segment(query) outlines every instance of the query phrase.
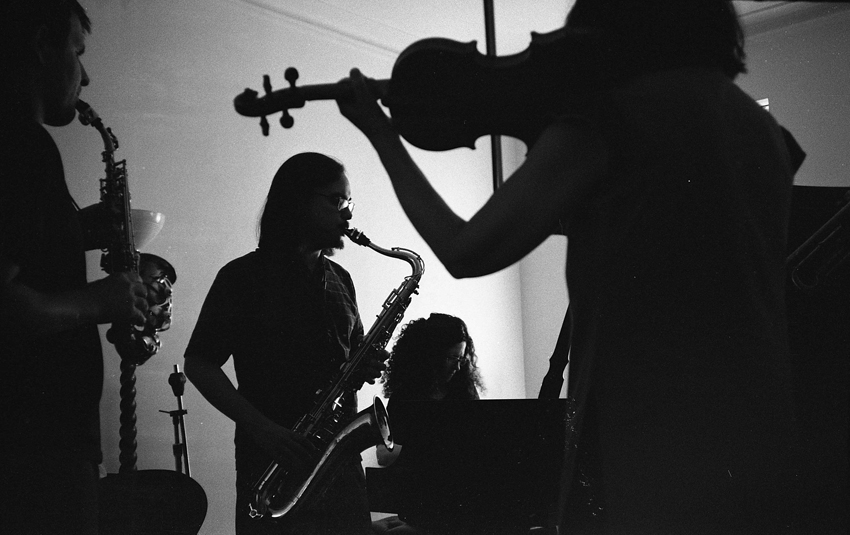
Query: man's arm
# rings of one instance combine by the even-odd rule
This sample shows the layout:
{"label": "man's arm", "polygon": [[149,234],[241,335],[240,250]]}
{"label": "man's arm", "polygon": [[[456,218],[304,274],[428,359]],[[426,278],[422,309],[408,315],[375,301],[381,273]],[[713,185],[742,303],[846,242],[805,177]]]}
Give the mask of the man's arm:
{"label": "man's arm", "polygon": [[56,293],[39,292],[17,280],[20,267],[10,262],[0,260],[0,320],[10,327],[28,335],[49,335],[75,328],[82,325],[126,321],[140,325],[144,323],[148,306],[146,288],[136,273],[117,273],[90,283],[80,289]]}
{"label": "man's arm", "polygon": [[270,455],[278,459],[288,459],[293,466],[301,465],[306,466],[312,457],[312,446],[305,438],[277,424],[264,415],[246,400],[238,391],[220,366],[201,358],[187,355],[184,364],[184,372],[192,383],[210,404],[237,424],[244,425],[256,442]]}

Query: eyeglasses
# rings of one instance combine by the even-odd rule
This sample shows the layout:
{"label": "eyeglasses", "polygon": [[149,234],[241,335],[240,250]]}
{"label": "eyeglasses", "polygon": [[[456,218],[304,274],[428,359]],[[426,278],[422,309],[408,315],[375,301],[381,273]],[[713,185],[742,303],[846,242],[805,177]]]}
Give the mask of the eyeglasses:
{"label": "eyeglasses", "polygon": [[465,356],[459,357],[446,356],[446,362],[454,365],[458,365],[462,366],[466,365],[469,361],[468,357]]}
{"label": "eyeglasses", "polygon": [[340,211],[347,209],[353,213],[354,208],[355,204],[350,198],[348,199],[342,197],[338,195],[330,194],[324,194],[315,192],[314,194],[320,196],[324,197],[337,203],[337,210]]}

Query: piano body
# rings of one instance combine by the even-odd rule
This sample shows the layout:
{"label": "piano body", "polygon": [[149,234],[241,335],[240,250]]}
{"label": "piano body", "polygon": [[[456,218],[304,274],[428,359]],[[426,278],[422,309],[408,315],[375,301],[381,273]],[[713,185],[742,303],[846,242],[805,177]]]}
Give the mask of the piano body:
{"label": "piano body", "polygon": [[367,484],[372,512],[396,513],[411,525],[440,533],[486,534],[507,533],[556,533],[553,528],[559,517],[563,478],[562,473],[566,451],[568,405],[565,399],[542,400],[524,399],[520,400],[432,401],[400,401],[389,404],[390,424],[394,439],[404,447],[393,465],[383,468],[366,468]]}

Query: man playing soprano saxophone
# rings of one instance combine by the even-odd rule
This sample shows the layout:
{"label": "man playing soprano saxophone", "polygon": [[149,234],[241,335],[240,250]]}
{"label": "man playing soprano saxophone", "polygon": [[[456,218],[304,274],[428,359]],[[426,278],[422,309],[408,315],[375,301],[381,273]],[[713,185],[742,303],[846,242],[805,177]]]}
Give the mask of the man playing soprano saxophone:
{"label": "man playing soprano saxophone", "polygon": [[82,7],[74,0],[14,0],[4,2],[0,12],[0,54],[2,58],[0,153],[0,352],[0,434],[3,448],[0,454],[0,533],[94,534],[98,532],[97,480],[101,458],[99,405],[103,380],[103,360],[97,324],[117,321],[143,324],[148,307],[147,290],[136,273],[116,273],[92,283],[87,282],[84,236],[76,206],[68,191],[59,150],[43,125],[66,126],[76,117],[75,107],[82,88],[90,82],[81,61],[91,24]]}
{"label": "man playing soprano saxophone", "polygon": [[[370,516],[365,493],[365,480],[359,457],[355,455],[328,493],[294,517],[251,519],[248,514],[252,487],[273,460],[296,472],[310,466],[316,452],[308,440],[290,429],[312,408],[316,391],[324,387],[362,340],[364,330],[358,311],[353,283],[348,271],[326,257],[343,246],[343,235],[352,216],[351,188],[342,164],[319,153],[300,153],[286,160],[274,176],[260,223],[259,248],[222,267],[207,296],[185,354],[185,373],[210,403],[236,423],[236,461],[237,477],[236,534],[306,533],[353,534],[370,533]],[[362,371],[362,381],[373,383],[385,367],[376,357]],[[233,356],[238,391],[220,367]],[[344,397],[345,406],[356,414],[356,393],[352,389]]]}

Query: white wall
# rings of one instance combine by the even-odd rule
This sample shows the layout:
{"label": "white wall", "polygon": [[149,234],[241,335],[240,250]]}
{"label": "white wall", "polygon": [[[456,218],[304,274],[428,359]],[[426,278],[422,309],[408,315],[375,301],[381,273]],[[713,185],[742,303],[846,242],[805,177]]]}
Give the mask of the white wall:
{"label": "white wall", "polygon": [[[294,112],[295,128],[284,132],[272,121],[272,135],[263,139],[256,121],[235,114],[231,100],[246,87],[260,89],[261,75],[269,73],[276,88],[284,85],[283,70],[292,65],[301,71],[300,85],[338,81],[355,65],[374,78],[387,78],[406,35],[352,15],[354,21],[376,31],[373,39],[356,39],[319,19],[293,17],[268,7],[291,8],[292,3],[236,0],[82,0],[95,24],[83,59],[93,81],[81,97],[93,105],[120,140],[119,158],[126,158],[134,207],[161,211],[167,216],[163,231],[145,250],[168,258],[177,268],[174,327],[162,335],[162,353],[137,370],[138,462],[139,469],[172,469],[172,419],[158,411],[177,408],[167,380],[174,364],[179,364],[204,297],[219,267],[255,247],[255,222],[272,176],[282,160],[300,151],[313,150],[335,155],[347,165],[358,207],[353,223],[383,247],[401,246],[416,250],[427,262],[420,295],[412,301],[406,320],[442,310],[465,318],[476,341],[489,398],[536,397],[566,306],[563,266],[566,239],[554,236],[518,265],[486,278],[457,281],[448,275],[404,217],[375,154],[329,102],[312,103]],[[739,81],[755,97],[770,97],[772,110],[810,153],[799,180],[809,184],[848,185],[847,62],[846,15],[804,23],[792,32],[777,31],[754,38],[749,46],[751,73]],[[208,494],[210,507],[202,534],[231,533],[234,490],[232,424],[220,415],[189,385],[185,394],[192,472]],[[416,159],[454,209],[468,218],[491,193],[489,141],[481,139],[477,149],[435,153],[413,150]],[[102,177],[101,142],[95,130],[76,124],[52,131],[63,153],[71,193],[82,207],[98,201],[97,180]],[[351,245],[336,258],[353,273],[364,320],[368,327],[386,296],[409,272],[405,264]],[[105,342],[106,377],[102,405],[103,445],[107,470],[115,472],[118,466],[118,357]],[[480,21],[460,26],[450,12],[441,12],[453,32],[440,35],[459,40],[482,39]],[[525,147],[506,141],[506,171],[521,162]],[[328,18],[345,22],[345,14],[334,2],[298,3],[328,10]],[[90,277],[100,277],[97,253],[90,253]],[[428,31],[440,27],[417,11]],[[364,388],[362,403],[380,390]],[[522,48],[512,44],[499,53],[514,53]],[[521,32],[554,30],[533,25]]]}
{"label": "white wall", "polygon": [[850,83],[850,6],[828,4],[823,6],[812,6],[801,14],[811,13],[817,17],[796,21],[791,25],[775,27],[768,26],[762,31],[748,37],[747,48],[749,72],[739,78],[738,85],[756,99],[769,98],[771,112],[795,137],[808,156],[795,179],[795,184],[811,186],[850,186],[850,99],[847,94]]}
{"label": "white wall", "polygon": [[[398,51],[356,40],[329,28],[303,21],[253,3],[233,0],[130,1],[82,0],[94,24],[83,60],[92,80],[82,94],[119,138],[118,159],[126,158],[133,206],[165,213],[165,225],[159,236],[144,250],[167,258],[178,270],[173,328],[161,335],[163,350],[136,371],[138,469],[173,469],[172,422],[166,411],[178,408],[167,378],[181,360],[204,297],[218,269],[226,262],[255,248],[255,223],[273,173],[286,158],[301,151],[319,151],[338,157],[347,167],[358,209],[352,222],[382,247],[403,246],[419,253],[427,264],[420,291],[406,314],[407,321],[440,310],[466,319],[478,347],[488,398],[523,398],[526,394],[523,349],[520,268],[516,266],[490,276],[471,280],[456,280],[449,276],[403,215],[378,160],[365,140],[340,116],[333,102],[316,102],[294,112],[295,128],[284,131],[273,116],[271,136],[263,138],[256,120],[237,115],[231,100],[246,87],[260,89],[262,75],[269,73],[276,88],[284,85],[283,70],[290,65],[301,70],[301,84],[334,82],[356,65],[375,78],[388,78]],[[231,533],[234,496],[233,424],[218,413],[188,384],[184,398],[192,475],[206,489],[210,507],[202,534]],[[478,149],[429,154],[415,149],[413,154],[452,207],[465,218],[472,215],[491,193],[489,142],[483,140]],[[61,149],[72,194],[82,207],[98,201],[98,180],[103,177],[102,146],[97,131],[77,123],[51,131]],[[351,244],[335,258],[350,270],[355,280],[364,323],[369,327],[389,292],[409,273],[408,265]],[[110,473],[118,470],[119,360],[111,345],[104,341],[106,374],[102,406],[104,465]],[[89,253],[90,278],[101,277],[98,252]],[[363,390],[361,404],[380,392],[377,386]]]}

